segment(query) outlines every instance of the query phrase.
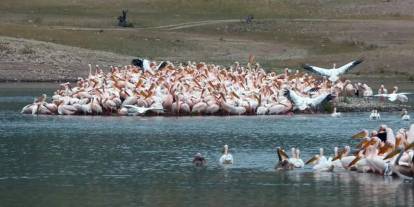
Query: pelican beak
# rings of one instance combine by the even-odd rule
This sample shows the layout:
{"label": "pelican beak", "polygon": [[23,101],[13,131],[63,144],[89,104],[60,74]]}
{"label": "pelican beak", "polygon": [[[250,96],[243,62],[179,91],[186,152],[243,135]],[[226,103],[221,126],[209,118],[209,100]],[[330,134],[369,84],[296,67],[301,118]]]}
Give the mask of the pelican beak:
{"label": "pelican beak", "polygon": [[280,150],[280,154],[282,158],[282,160],[284,160],[289,159],[288,155],[286,153],[283,149],[278,149]]}
{"label": "pelican beak", "polygon": [[352,136],[353,139],[361,139],[366,137],[367,135],[367,131],[365,130],[362,131]]}
{"label": "pelican beak", "polygon": [[399,149],[397,149],[387,155],[383,160],[386,160],[391,158],[400,153],[402,151]]}
{"label": "pelican beak", "polygon": [[380,148],[378,154],[381,155],[386,153],[387,152],[391,149],[392,149],[392,146],[391,146],[387,144],[384,144],[386,145]]}
{"label": "pelican beak", "polygon": [[350,161],[352,162],[348,164],[350,165],[347,166],[348,168],[352,166],[358,162],[361,158],[362,157],[357,156],[354,160]]}
{"label": "pelican beak", "polygon": [[341,155],[339,155],[335,157],[331,160],[333,161],[337,160],[341,158]]}
{"label": "pelican beak", "polygon": [[233,91],[230,93],[235,97],[239,99],[241,98]]}
{"label": "pelican beak", "polygon": [[305,163],[307,165],[313,163],[318,160],[318,156],[314,155],[316,156],[314,156],[309,160]]}

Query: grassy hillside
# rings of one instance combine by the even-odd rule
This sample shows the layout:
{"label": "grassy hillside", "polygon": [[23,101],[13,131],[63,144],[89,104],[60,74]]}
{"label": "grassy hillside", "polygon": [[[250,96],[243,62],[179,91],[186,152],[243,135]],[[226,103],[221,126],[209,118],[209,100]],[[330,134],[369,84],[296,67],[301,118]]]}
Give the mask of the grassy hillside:
{"label": "grassy hillside", "polygon": [[[366,62],[352,73],[357,74],[365,74],[394,75],[410,77],[414,72],[411,67],[414,62],[414,26],[413,15],[414,3],[401,0],[366,0],[362,2],[355,0],[174,0],[71,0],[67,1],[53,0],[41,0],[21,1],[1,0],[0,5],[0,36],[6,36],[37,40],[95,50],[111,52],[127,56],[141,56],[159,60],[166,59],[176,62],[190,60],[211,62],[228,65],[237,60],[243,62],[252,54],[269,70],[286,67],[296,68],[302,63],[310,63],[328,67],[334,62],[341,64],[358,57],[365,57]],[[134,28],[120,28],[116,26],[116,18],[124,8],[128,9],[128,19],[134,24]],[[244,23],[243,18],[248,15],[253,15],[255,20],[250,24]],[[10,61],[4,55],[0,61]]]}

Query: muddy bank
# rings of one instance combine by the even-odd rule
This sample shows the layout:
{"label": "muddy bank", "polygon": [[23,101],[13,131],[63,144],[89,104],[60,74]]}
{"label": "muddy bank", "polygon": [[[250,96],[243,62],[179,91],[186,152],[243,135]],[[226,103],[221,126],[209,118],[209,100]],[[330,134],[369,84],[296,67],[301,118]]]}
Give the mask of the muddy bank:
{"label": "muddy bank", "polygon": [[368,98],[370,99],[360,98],[346,98],[346,99],[336,103],[337,110],[341,112],[368,112],[373,110],[377,110],[381,112],[395,112],[400,111],[403,109],[412,110],[414,106],[410,103],[405,103],[389,102],[388,100],[382,101],[381,101],[377,99]]}

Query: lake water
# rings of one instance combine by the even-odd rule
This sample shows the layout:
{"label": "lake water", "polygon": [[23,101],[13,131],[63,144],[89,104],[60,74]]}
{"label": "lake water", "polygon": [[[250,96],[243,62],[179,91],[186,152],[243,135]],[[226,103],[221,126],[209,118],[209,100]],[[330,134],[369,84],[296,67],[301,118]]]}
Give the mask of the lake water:
{"label": "lake water", "polygon": [[[27,84],[22,87],[4,86],[0,88],[0,206],[336,206],[414,206],[414,184],[405,182],[396,178],[349,172],[325,173],[313,173],[310,167],[288,172],[277,172],[273,169],[277,161],[275,149],[279,145],[287,149],[298,146],[302,152],[302,158],[306,160],[318,152],[319,147],[324,147],[327,155],[332,155],[334,146],[356,145],[350,136],[363,128],[373,129],[383,122],[395,128],[408,127],[410,123],[401,121],[397,113],[384,113],[382,121],[368,121],[368,113],[349,113],[338,119],[325,115],[311,115],[248,117],[244,116],[228,117],[92,117],[70,116],[41,116],[21,115],[19,112],[22,106],[32,101],[34,96],[45,92],[50,94],[55,87],[39,84]],[[228,144],[236,163],[227,167],[220,166],[218,162],[223,144]],[[196,168],[191,165],[192,156],[198,152],[204,154],[209,162],[206,168]]]}

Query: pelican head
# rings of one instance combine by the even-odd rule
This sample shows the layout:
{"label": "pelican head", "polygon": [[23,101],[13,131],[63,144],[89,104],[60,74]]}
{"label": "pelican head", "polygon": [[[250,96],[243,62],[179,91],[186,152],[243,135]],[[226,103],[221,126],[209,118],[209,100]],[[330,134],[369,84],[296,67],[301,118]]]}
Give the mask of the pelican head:
{"label": "pelican head", "polygon": [[348,146],[345,146],[345,154],[348,154],[351,150],[350,146],[346,145]]}
{"label": "pelican head", "polygon": [[228,145],[226,143],[224,146],[224,154],[228,154]]}
{"label": "pelican head", "polygon": [[291,149],[292,158],[296,158],[296,150],[293,146]]}
{"label": "pelican head", "polygon": [[321,148],[319,149],[320,155],[320,157],[322,157],[324,153],[324,152],[323,148]]}
{"label": "pelican head", "polygon": [[300,149],[297,148],[296,151],[296,158],[299,159],[300,159]]}
{"label": "pelican head", "polygon": [[333,69],[336,69],[336,63],[333,63]]}

